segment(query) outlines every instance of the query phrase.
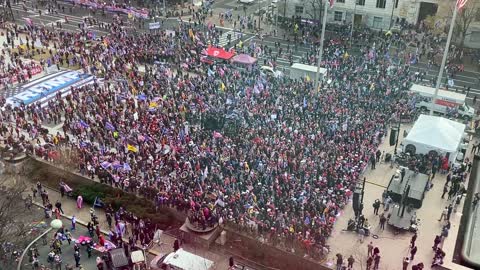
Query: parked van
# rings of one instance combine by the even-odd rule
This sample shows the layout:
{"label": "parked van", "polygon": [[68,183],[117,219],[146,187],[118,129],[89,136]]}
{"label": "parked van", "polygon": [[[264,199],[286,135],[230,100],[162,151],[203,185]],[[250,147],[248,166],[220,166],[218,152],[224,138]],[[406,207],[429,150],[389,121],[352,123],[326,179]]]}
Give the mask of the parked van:
{"label": "parked van", "polygon": [[[313,81],[316,77],[317,70],[317,66],[311,65],[302,64],[298,63],[294,63],[290,68],[290,78],[293,79],[304,79],[308,76]],[[320,78],[318,79],[322,80],[326,74],[328,70],[324,68],[320,68]]]}
{"label": "parked van", "polygon": [[442,114],[446,114],[450,110],[456,110],[459,115],[466,120],[472,120],[475,114],[475,110],[466,104],[466,95],[449,91],[439,89],[438,92],[436,101],[433,107],[432,100],[435,92],[435,88],[416,84],[413,84],[410,91],[420,96],[415,105],[418,108],[429,111],[433,109],[433,111]]}
{"label": "parked van", "polygon": [[213,269],[214,262],[202,257],[186,251],[181,248],[176,251],[166,254],[162,254],[157,256],[151,261],[150,266],[151,270],[164,270],[162,269],[171,270],[209,270]]}

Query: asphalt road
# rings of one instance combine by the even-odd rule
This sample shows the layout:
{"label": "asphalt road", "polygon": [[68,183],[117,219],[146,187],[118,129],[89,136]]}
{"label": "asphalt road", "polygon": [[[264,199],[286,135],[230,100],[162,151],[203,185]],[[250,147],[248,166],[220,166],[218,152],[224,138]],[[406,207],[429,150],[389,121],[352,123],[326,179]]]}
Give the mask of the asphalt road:
{"label": "asphalt road", "polygon": [[[40,254],[39,259],[39,263],[47,266],[51,265],[47,261],[48,254],[51,250],[50,247],[55,231],[53,230],[47,234],[48,244],[44,245],[41,240],[36,243],[37,248]],[[92,257],[88,258],[85,246],[78,245],[80,246],[80,264],[86,269],[97,269],[96,264],[96,257],[101,255],[100,253],[94,250],[92,253]],[[61,257],[63,262],[62,269],[64,269],[66,264],[69,264],[75,266],[73,242],[69,245],[67,241],[63,241],[63,245],[61,247],[62,252]],[[75,231],[72,231],[72,237],[77,238],[80,236],[88,236],[88,230],[84,227],[79,224],[77,224]],[[69,220],[62,218],[63,224],[66,229],[70,229],[71,222]],[[28,263],[28,257],[26,257],[22,269],[31,269],[31,265]],[[47,223],[51,222],[47,219]]]}
{"label": "asphalt road", "polygon": [[[84,17],[93,16],[98,20],[107,23],[112,21],[114,14],[110,12],[103,16],[98,10],[95,15],[91,10],[79,7],[78,5],[74,7],[69,3],[61,3],[65,8],[63,12],[49,14],[45,7],[40,7],[41,13],[34,9],[34,2],[31,0],[26,0],[27,11],[25,11],[22,3],[12,5],[12,9],[16,18],[17,23],[22,23],[26,18],[30,18],[34,24],[41,24],[50,27],[56,26],[56,22],[61,22],[63,29],[70,32],[80,32],[79,24],[84,23]],[[270,36],[263,39],[263,41],[251,34],[240,34],[232,29],[219,27],[224,31],[217,45],[229,49],[242,40],[246,46],[251,42],[258,44],[265,44],[276,53],[274,46],[274,42],[279,42],[284,52],[289,48],[294,48],[293,58],[293,62],[298,62],[311,51],[310,46],[301,44],[294,45],[293,40],[284,39],[283,36],[274,37]],[[454,87],[449,88],[461,92],[469,87],[471,88],[468,96],[471,101],[475,95],[480,96],[480,73],[473,70],[469,70],[457,74],[454,79]],[[270,5],[270,0],[261,0],[253,4],[245,5],[234,0],[219,0],[214,3],[213,7],[216,13],[231,9],[236,14],[243,12],[243,6],[246,6],[246,14],[252,14],[260,8]],[[434,68],[428,69],[426,63],[419,63],[412,67],[412,71],[427,71],[427,80],[435,79],[438,74],[438,68]],[[291,61],[284,54],[276,59],[281,70],[288,70]],[[95,33],[97,37],[108,34],[108,29],[102,28],[96,25],[87,26],[88,31]],[[131,33],[148,31],[146,23],[141,28],[138,23],[134,25],[130,23],[125,26]],[[164,28],[169,29],[174,29],[178,24],[177,18],[164,19]],[[268,63],[266,55],[262,55],[259,60],[262,65]],[[122,18],[127,19],[126,15],[120,14]],[[65,23],[65,15],[69,19]]]}

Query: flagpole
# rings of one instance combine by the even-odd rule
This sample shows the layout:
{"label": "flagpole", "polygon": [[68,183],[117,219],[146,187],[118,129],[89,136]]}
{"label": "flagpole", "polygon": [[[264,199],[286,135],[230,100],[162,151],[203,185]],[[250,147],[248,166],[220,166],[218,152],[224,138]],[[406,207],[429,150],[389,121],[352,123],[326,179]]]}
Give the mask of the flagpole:
{"label": "flagpole", "polygon": [[432,101],[432,108],[430,111],[430,115],[433,115],[434,108],[438,96],[438,92],[440,87],[443,74],[445,67],[447,57],[452,36],[454,26],[458,10],[458,7],[456,2],[455,5],[452,18],[450,25],[450,26],[446,43],[446,47],[444,51],[438,77],[437,78],[435,90],[434,95]]}
{"label": "flagpole", "polygon": [[322,28],[321,38],[320,49],[318,53],[318,57],[317,70],[315,80],[315,91],[318,90],[320,75],[320,71],[323,53],[324,41],[325,36],[327,15],[329,3],[329,1],[325,0],[324,0],[325,4],[325,8],[323,17]]}

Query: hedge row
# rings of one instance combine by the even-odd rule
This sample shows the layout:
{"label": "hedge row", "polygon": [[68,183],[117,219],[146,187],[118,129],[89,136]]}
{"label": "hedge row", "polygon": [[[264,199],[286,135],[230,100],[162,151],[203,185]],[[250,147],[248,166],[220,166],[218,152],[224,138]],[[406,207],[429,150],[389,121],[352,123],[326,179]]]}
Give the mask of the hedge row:
{"label": "hedge row", "polygon": [[32,180],[39,181],[44,185],[55,189],[59,189],[59,184],[61,179],[73,189],[72,195],[74,199],[79,195],[81,195],[85,203],[92,205],[97,197],[101,199],[106,205],[111,204],[114,210],[116,210],[122,206],[128,211],[143,219],[149,218],[152,222],[156,224],[161,228],[167,228],[175,224],[175,218],[171,212],[164,208],[161,208],[159,212],[156,211],[154,203],[144,198],[138,197],[133,194],[125,192],[123,190],[99,183],[82,179],[81,181],[79,176],[73,176],[78,179],[72,179],[65,175],[61,175],[56,172],[45,168],[39,167],[33,170]]}

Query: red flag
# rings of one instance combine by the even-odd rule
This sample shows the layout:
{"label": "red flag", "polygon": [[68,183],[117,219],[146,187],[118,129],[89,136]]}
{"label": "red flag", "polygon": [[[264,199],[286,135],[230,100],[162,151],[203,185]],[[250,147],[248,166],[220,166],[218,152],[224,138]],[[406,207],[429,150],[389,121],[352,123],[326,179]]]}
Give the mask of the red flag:
{"label": "red flag", "polygon": [[[330,8],[332,8],[334,4],[335,0],[329,0]],[[463,0],[459,0],[457,1],[461,1]]]}
{"label": "red flag", "polygon": [[457,0],[457,6],[458,10],[462,9],[466,4],[468,0]]}

